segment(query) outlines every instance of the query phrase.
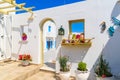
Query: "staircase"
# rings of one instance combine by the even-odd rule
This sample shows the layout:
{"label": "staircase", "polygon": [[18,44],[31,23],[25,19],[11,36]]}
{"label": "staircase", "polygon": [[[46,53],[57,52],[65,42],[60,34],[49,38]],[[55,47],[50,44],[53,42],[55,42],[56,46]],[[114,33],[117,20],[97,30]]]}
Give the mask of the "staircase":
{"label": "staircase", "polygon": [[41,66],[42,65],[29,64],[31,65],[26,66],[22,66],[21,63],[16,61],[17,62],[13,61],[8,61],[10,62],[0,62],[0,80],[48,80],[48,79],[52,80],[56,80],[54,76],[55,76],[55,72],[48,72],[40,70]]}

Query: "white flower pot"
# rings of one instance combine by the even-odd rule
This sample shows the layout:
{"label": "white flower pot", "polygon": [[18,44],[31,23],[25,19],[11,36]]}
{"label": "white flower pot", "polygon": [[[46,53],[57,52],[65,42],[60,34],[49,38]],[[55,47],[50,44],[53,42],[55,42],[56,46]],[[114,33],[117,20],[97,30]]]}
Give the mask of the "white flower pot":
{"label": "white flower pot", "polygon": [[108,77],[104,78],[100,77],[96,77],[96,80],[114,80],[114,78],[112,77]]}
{"label": "white flower pot", "polygon": [[26,61],[22,61],[22,65],[25,66],[29,65],[30,64],[28,60],[24,60]]}
{"label": "white flower pot", "polygon": [[63,78],[65,80],[69,80],[70,76],[70,71],[64,72],[61,71],[60,74]]}
{"label": "white flower pot", "polygon": [[76,80],[88,80],[89,74],[89,72],[87,71],[81,71],[77,70],[75,71],[76,75]]}

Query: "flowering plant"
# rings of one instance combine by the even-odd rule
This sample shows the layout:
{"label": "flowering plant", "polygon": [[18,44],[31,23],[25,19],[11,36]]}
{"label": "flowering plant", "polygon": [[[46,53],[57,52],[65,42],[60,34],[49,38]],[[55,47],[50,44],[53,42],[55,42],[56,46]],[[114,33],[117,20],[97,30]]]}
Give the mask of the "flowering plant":
{"label": "flowering plant", "polygon": [[95,73],[96,73],[98,77],[102,77],[103,78],[108,77],[112,77],[112,75],[109,65],[108,61],[107,63],[105,59],[104,60],[102,55],[101,54],[99,61],[99,62],[95,69]]}
{"label": "flowering plant", "polygon": [[19,56],[19,60],[21,60],[26,61],[24,60],[32,61],[31,55],[29,54],[20,54]]}

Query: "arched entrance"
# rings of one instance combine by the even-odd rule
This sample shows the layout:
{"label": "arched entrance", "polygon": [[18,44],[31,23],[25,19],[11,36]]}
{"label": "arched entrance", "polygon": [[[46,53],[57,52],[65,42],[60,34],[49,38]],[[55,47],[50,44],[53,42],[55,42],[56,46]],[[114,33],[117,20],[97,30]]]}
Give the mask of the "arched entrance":
{"label": "arched entrance", "polygon": [[39,51],[41,51],[40,55],[41,53],[41,58],[40,59],[42,64],[43,64],[49,61],[50,60],[55,58],[55,54],[53,55],[52,56],[53,52],[54,50],[55,52],[56,44],[56,39],[57,31],[55,22],[50,18],[46,18],[42,20],[40,24],[40,42],[41,50]]}

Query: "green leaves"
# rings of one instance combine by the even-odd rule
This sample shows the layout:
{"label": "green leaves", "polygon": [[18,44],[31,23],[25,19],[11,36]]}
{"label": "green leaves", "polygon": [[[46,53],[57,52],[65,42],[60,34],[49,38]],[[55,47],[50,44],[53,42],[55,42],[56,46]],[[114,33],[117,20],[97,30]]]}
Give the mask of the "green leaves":
{"label": "green leaves", "polygon": [[87,70],[86,65],[87,67],[87,64],[83,62],[79,62],[78,65],[78,70],[82,71],[86,71]]}
{"label": "green leaves", "polygon": [[97,77],[102,77],[102,75],[105,75],[107,77],[111,77],[112,75],[111,71],[110,70],[109,63],[105,61],[107,60],[103,59],[103,56],[101,54],[99,61],[99,62],[95,69],[95,73],[99,76]]}

